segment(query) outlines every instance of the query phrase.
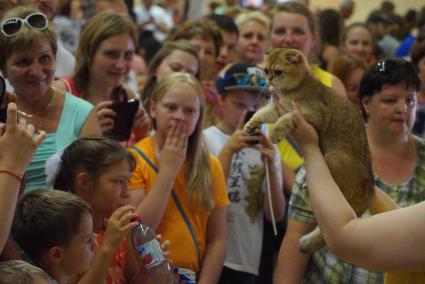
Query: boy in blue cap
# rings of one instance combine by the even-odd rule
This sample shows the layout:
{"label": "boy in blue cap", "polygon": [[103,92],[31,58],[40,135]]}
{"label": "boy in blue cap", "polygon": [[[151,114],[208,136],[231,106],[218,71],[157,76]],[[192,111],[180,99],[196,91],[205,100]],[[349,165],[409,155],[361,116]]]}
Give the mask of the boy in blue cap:
{"label": "boy in blue cap", "polygon": [[[228,236],[226,257],[222,274],[218,283],[222,284],[239,282],[248,284],[254,283],[259,270],[263,232],[263,216],[271,221],[271,215],[268,197],[271,199],[272,209],[277,222],[284,217],[285,199],[283,194],[280,156],[276,148],[259,128],[253,135],[248,136],[243,133],[243,126],[250,112],[255,111],[265,104],[270,96],[267,82],[261,69],[254,65],[238,63],[230,67],[226,72],[224,78],[218,81],[218,90],[222,94],[223,118],[217,125],[204,130],[205,142],[210,152],[218,157],[223,167],[224,173],[227,179],[228,193],[231,203],[227,210]],[[271,197],[265,194],[266,184],[270,185]]]}

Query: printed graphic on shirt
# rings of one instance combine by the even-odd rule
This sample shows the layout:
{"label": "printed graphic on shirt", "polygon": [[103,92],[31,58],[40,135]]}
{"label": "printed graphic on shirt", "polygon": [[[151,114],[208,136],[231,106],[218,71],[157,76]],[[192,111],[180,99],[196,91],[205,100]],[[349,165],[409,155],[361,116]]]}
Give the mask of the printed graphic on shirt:
{"label": "printed graphic on shirt", "polygon": [[[247,215],[252,223],[255,223],[258,215],[262,209],[263,199],[262,186],[265,176],[265,171],[262,164],[245,164],[241,161],[244,161],[246,153],[242,150],[234,155],[231,168],[228,177],[228,195],[231,202],[237,204],[244,202],[244,208]],[[232,222],[232,216],[228,216],[228,221]]]}

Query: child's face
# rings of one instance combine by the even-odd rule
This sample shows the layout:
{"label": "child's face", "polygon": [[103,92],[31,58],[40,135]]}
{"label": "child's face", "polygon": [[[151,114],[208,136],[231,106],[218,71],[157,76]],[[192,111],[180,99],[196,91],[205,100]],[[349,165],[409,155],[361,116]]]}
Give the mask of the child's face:
{"label": "child's face", "polygon": [[128,199],[128,182],[131,175],[131,170],[129,162],[125,159],[107,168],[96,181],[92,182],[89,195],[86,200],[97,214],[101,215],[105,218],[109,218],[112,213],[118,208],[126,204],[126,199]]}
{"label": "child's face", "polygon": [[87,271],[90,265],[95,252],[95,249],[97,245],[93,237],[93,223],[91,214],[87,213],[82,216],[80,223],[80,227],[78,233],[73,237],[69,246],[62,248],[63,257],[61,262],[62,266],[62,271],[67,274],[67,276],[79,275],[80,274]]}
{"label": "child's face", "polygon": [[231,130],[235,131],[237,127],[240,120],[244,114],[245,111],[255,111],[265,104],[265,99],[261,97],[254,95],[248,91],[238,90],[231,91],[226,91],[226,95],[222,98],[223,108],[223,117],[222,122]]}
{"label": "child's face", "polygon": [[156,121],[156,129],[159,134],[165,137],[168,130],[172,125],[172,122],[182,122],[185,126],[187,137],[189,137],[194,132],[200,116],[200,101],[198,95],[194,89],[188,85],[184,84],[179,85],[174,85],[167,91],[159,102],[155,102],[151,104],[151,115]]}

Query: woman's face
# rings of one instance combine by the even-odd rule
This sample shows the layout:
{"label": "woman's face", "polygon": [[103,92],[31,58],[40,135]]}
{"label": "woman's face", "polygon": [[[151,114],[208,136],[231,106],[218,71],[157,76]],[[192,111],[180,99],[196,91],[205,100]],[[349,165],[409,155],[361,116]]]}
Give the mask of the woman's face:
{"label": "woman's face", "polygon": [[265,26],[260,23],[256,21],[249,21],[241,26],[239,30],[240,36],[237,42],[236,49],[236,54],[238,62],[243,62],[253,64],[258,64],[262,62],[268,45],[268,39],[267,30]]}
{"label": "woman's face", "polygon": [[195,76],[198,71],[200,67],[198,64],[197,58],[193,55],[187,52],[180,50],[175,50],[164,58],[161,63],[158,67],[155,74],[158,82],[171,73],[176,72],[185,72],[191,74]]}
{"label": "woman's face", "polygon": [[55,58],[51,44],[47,39],[41,39],[29,48],[18,51],[14,51],[7,59],[3,72],[5,76],[13,87],[17,95],[30,99],[38,100],[42,96],[46,94],[50,87],[54,77],[55,63],[56,63]]}
{"label": "woman's face", "polygon": [[363,98],[362,103],[364,109],[368,115],[368,125],[378,130],[382,133],[389,133],[395,135],[409,135],[414,124],[416,111],[416,91],[406,89],[406,85],[403,81],[401,84],[386,86],[379,92],[370,97]]}
{"label": "woman's face", "polygon": [[205,39],[200,36],[196,36],[188,40],[192,45],[198,48],[198,53],[201,63],[201,67],[202,71],[201,72],[202,80],[209,80],[214,77],[216,72],[215,69],[216,55],[214,43],[213,39]]}
{"label": "woman's face", "polygon": [[90,68],[90,81],[110,87],[117,87],[124,83],[131,69],[131,64],[135,50],[135,46],[133,40],[127,33],[124,33],[119,35],[113,36],[101,42],[94,55],[92,61]]}
{"label": "woman's face", "polygon": [[174,124],[179,122],[184,124],[187,137],[190,137],[193,133],[198,123],[200,115],[200,103],[199,96],[193,88],[186,84],[176,84],[169,88],[169,89],[163,96],[160,101],[151,103],[151,108],[150,112],[152,117],[156,122],[156,131],[165,138],[168,131],[172,126]]}
{"label": "woman's face", "polygon": [[359,107],[360,107],[360,101],[358,91],[360,82],[362,77],[364,73],[364,69],[358,68],[353,70],[348,74],[343,82],[346,88],[347,94],[347,98],[354,104]]}
{"label": "woman's face", "polygon": [[315,44],[314,32],[310,30],[307,17],[303,15],[285,12],[279,12],[274,16],[272,20],[271,39],[271,44],[273,48],[292,48],[300,50],[307,58]]}
{"label": "woman's face", "polygon": [[361,26],[351,28],[347,33],[345,39],[342,43],[342,47],[344,51],[350,53],[355,54],[367,60],[372,56],[373,49],[372,40],[372,36],[370,32],[365,28]]}

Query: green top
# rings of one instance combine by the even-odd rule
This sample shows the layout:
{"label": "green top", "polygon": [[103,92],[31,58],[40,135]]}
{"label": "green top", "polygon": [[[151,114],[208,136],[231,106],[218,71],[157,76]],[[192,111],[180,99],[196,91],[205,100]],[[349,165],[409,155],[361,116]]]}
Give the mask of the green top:
{"label": "green top", "polygon": [[25,173],[25,192],[40,188],[47,188],[45,170],[45,164],[48,158],[71,143],[80,136],[80,132],[84,124],[93,108],[91,104],[84,100],[80,99],[69,93],[66,93],[62,113],[55,133],[47,133],[46,137],[37,150]]}

